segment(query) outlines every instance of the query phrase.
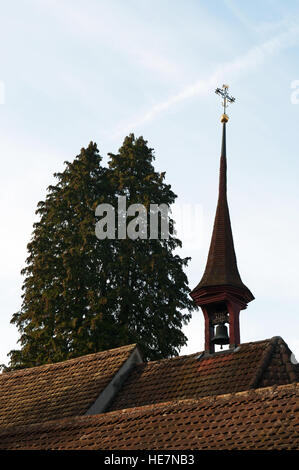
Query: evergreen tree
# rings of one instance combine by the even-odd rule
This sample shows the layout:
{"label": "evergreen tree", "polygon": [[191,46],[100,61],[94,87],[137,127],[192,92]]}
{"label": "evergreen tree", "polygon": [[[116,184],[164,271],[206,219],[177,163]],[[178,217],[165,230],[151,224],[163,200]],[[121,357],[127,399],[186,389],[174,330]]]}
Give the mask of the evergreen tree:
{"label": "evergreen tree", "polygon": [[[182,259],[179,255],[172,253],[182,244],[173,234],[167,239],[161,239],[161,224],[158,231],[158,239],[150,239],[150,204],[165,204],[169,206],[174,203],[176,196],[172,191],[170,185],[164,184],[165,173],[156,173],[153,166],[153,149],[148,148],[146,141],[141,137],[136,139],[132,133],[125,140],[118,154],[110,154],[109,175],[116,206],[116,198],[120,196],[126,196],[127,206],[134,204],[143,204],[147,210],[147,238],[133,240],[129,238],[113,241],[113,261],[112,265],[118,322],[124,335],[125,343],[137,342],[140,346],[145,358],[153,360],[178,354],[181,347],[186,344],[186,338],[182,331],[182,326],[190,320],[191,312],[195,307],[189,296],[188,280],[183,270],[187,265],[190,258]],[[173,233],[173,221],[170,217],[169,226]]]}
{"label": "evergreen tree", "polygon": [[106,272],[109,264],[107,242],[98,243],[94,233],[95,221],[95,207],[102,202],[106,202],[108,185],[96,144],[91,142],[87,149],[83,148],[73,163],[65,162],[66,166],[64,172],[53,175],[59,180],[55,186],[49,186],[46,200],[39,202],[36,214],[41,218],[34,226],[33,237],[27,247],[29,255],[22,273],[25,277],[23,285],[23,301],[21,310],[13,315],[11,322],[16,324],[21,334],[19,341],[22,349],[10,351],[10,369],[20,368],[60,361],[73,357],[94,352],[119,345],[112,340],[115,336],[113,316],[109,312],[109,306],[104,306],[108,276]]}
{"label": "evergreen tree", "polygon": [[[13,315],[11,322],[17,326],[21,335],[19,341],[22,349],[11,351],[9,370],[54,362],[135,342],[139,344],[146,360],[176,355],[187,340],[180,328],[190,320],[194,305],[188,295],[189,291],[186,275],[182,269],[188,264],[188,258],[183,259],[173,252],[182,243],[172,235],[169,239],[118,239],[117,222],[115,229],[115,239],[98,239],[95,235],[95,208],[102,203],[109,203],[117,209],[118,196],[127,196],[127,206],[135,203],[142,204],[148,209],[151,203],[172,205],[176,197],[169,185],[164,183],[164,174],[156,173],[152,164],[154,159],[153,152],[142,137],[135,139],[134,135],[130,135],[125,140],[117,155],[110,154],[109,169],[103,168],[96,144],[92,143],[78,155],[72,163],[66,162],[65,171],[54,175],[58,180],[57,185],[49,187],[45,201],[39,202],[36,214],[41,218],[34,226],[32,239],[28,245],[29,255],[22,273],[25,277],[23,285],[23,300],[21,310]],[[146,230],[148,238],[150,228],[148,223]],[[170,229],[174,225],[170,219]]]}

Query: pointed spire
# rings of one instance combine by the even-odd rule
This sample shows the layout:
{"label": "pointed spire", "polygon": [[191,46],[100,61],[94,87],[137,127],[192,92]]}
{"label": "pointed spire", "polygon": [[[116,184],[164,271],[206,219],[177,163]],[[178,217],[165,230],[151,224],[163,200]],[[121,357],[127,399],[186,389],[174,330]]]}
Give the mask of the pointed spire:
{"label": "pointed spire", "polygon": [[[236,100],[228,94],[228,86],[224,84],[222,89],[217,88],[215,92],[223,97],[224,113],[221,118],[222,125],[222,143],[221,150],[218,200],[211,242],[206,267],[201,281],[190,294],[194,300],[202,309],[205,322],[205,352],[212,355],[215,351],[215,344],[229,344],[229,348],[233,348],[240,344],[240,336],[239,315],[241,310],[246,309],[247,303],[255,299],[249,289],[243,284],[238,270],[227,199],[227,170],[226,147],[226,125],[229,119],[225,111],[228,104]],[[219,334],[226,331],[224,327],[225,323],[229,323],[229,336]]]}
{"label": "pointed spire", "polygon": [[204,287],[227,285],[235,287],[239,287],[248,291],[249,296],[253,296],[242,281],[238,269],[233,240],[227,197],[227,171],[226,148],[226,120],[223,121],[221,155],[220,162],[219,193],[212,237],[205,271],[200,282],[194,290]]}

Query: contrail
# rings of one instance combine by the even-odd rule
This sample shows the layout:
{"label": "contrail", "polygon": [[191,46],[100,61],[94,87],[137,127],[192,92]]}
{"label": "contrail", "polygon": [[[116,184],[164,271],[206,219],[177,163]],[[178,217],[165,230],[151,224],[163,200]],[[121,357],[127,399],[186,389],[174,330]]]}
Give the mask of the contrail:
{"label": "contrail", "polygon": [[232,61],[219,65],[211,76],[206,79],[199,80],[191,85],[184,88],[182,91],[155,105],[142,115],[131,121],[124,124],[119,125],[117,129],[112,133],[106,132],[105,134],[116,137],[125,133],[130,132],[146,123],[153,121],[158,115],[172,107],[178,103],[196,96],[205,95],[211,91],[214,87],[219,85],[220,81],[229,79],[230,83],[232,83],[248,70],[263,64],[267,57],[275,54],[285,48],[298,42],[299,36],[299,27],[293,26],[286,31],[277,35],[261,44],[250,49],[243,55]]}

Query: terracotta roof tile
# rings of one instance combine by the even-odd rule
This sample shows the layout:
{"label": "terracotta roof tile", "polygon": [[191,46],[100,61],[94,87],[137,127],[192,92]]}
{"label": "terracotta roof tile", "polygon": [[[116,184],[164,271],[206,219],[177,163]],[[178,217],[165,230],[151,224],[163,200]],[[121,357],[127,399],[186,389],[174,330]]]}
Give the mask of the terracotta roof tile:
{"label": "terracotta roof tile", "polygon": [[299,449],[299,383],[205,398],[181,400],[90,416],[84,416],[28,426],[8,427],[0,430],[0,449],[79,449],[135,450],[228,449],[266,449]]}
{"label": "terracotta roof tile", "polygon": [[84,414],[95,401],[99,395],[105,388],[122,365],[130,356],[136,345],[130,345],[115,349],[88,355],[63,362],[36,367],[0,374],[0,427],[13,424],[18,425],[41,422],[66,417]]}
{"label": "terracotta roof tile", "polygon": [[211,356],[204,356],[200,353],[152,362],[144,363],[136,366],[111,404],[109,410],[137,407],[145,405],[179,399],[195,398],[226,393],[231,393],[269,385],[291,383],[299,380],[299,374],[295,371],[297,367],[290,362],[291,351],[279,336],[268,340],[243,344],[233,352],[218,353]]}

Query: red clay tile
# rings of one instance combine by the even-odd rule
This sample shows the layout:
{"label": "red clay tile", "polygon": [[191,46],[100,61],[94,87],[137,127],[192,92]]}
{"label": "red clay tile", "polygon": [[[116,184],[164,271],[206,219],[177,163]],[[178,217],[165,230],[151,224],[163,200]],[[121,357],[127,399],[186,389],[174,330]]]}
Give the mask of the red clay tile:
{"label": "red clay tile", "polygon": [[108,384],[119,369],[131,354],[136,345],[131,345],[69,360],[64,362],[0,374],[0,427],[7,426],[12,424],[19,425],[36,423],[66,417],[81,415],[85,413]]}
{"label": "red clay tile", "polygon": [[[63,419],[41,424],[7,427],[0,430],[0,449],[67,449],[142,450],[203,449],[235,449],[239,450],[246,449],[299,449],[299,443],[299,383],[242,392],[215,397],[181,400],[100,414],[93,416],[85,416]],[[266,421],[260,418],[267,406]],[[209,409],[207,421],[201,419],[202,415],[206,417]]]}

